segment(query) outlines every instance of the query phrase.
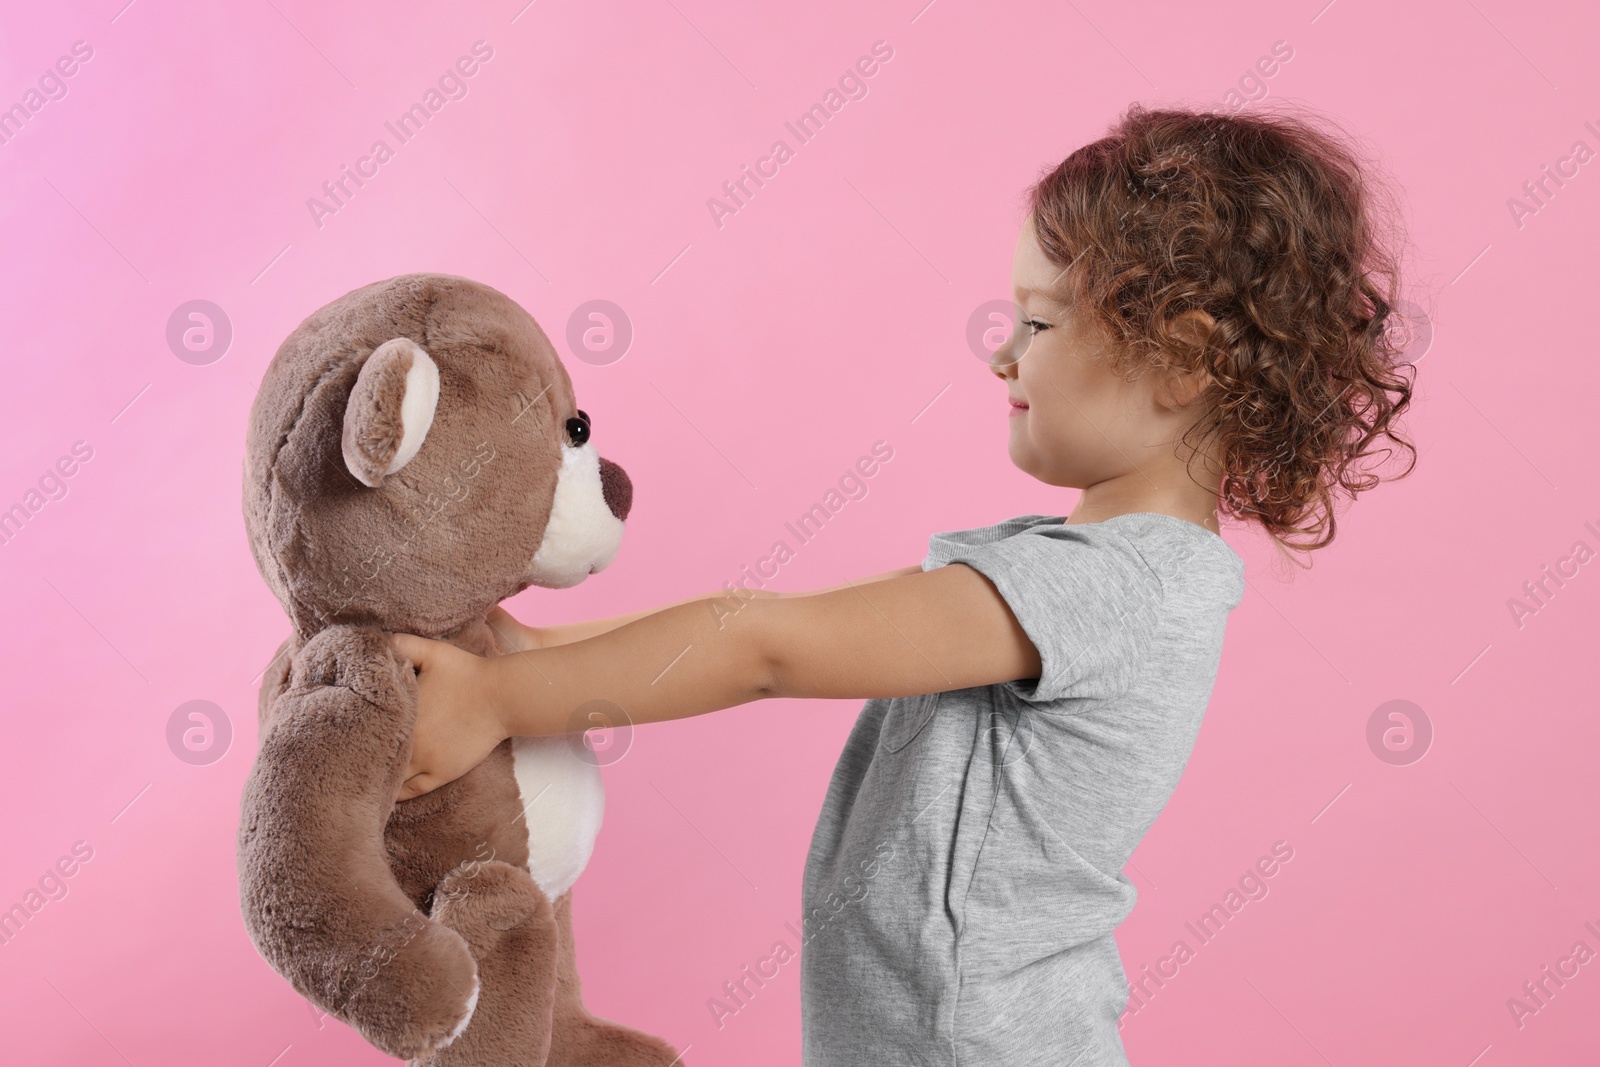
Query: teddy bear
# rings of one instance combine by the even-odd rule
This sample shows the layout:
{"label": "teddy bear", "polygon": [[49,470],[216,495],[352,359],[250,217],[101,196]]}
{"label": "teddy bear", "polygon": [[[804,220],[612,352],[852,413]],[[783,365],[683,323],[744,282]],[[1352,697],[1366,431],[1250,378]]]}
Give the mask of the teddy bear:
{"label": "teddy bear", "polygon": [[572,923],[572,888],[591,855],[605,805],[598,761],[578,733],[506,740],[468,774],[419,798],[395,801],[410,755],[418,683],[411,665],[391,650],[388,632],[415,632],[488,657],[512,650],[485,618],[498,602],[533,585],[564,589],[606,566],[618,549],[633,496],[627,473],[595,450],[592,417],[578,409],[569,375],[535,318],[505,294],[463,277],[428,272],[399,276],[351,291],[306,318],[278,348],[249,412],[242,506],[252,555],[294,628],[262,679],[259,749],[242,794],[237,856],[243,919],[258,953],[303,995],[384,1052],[427,1067],[524,1065],[666,1067],[684,1062],[668,1042],[588,1013],[582,1001]]}

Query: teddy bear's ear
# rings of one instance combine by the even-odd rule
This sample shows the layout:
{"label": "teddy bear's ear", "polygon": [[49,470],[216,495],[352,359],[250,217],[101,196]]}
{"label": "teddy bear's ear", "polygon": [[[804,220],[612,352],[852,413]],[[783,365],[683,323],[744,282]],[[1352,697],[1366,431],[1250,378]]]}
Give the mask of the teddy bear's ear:
{"label": "teddy bear's ear", "polygon": [[361,368],[343,417],[342,450],[347,469],[362,483],[372,488],[379,485],[384,477],[401,469],[418,453],[432,423],[439,394],[439,371],[428,353],[407,337],[396,337],[377,347]]}

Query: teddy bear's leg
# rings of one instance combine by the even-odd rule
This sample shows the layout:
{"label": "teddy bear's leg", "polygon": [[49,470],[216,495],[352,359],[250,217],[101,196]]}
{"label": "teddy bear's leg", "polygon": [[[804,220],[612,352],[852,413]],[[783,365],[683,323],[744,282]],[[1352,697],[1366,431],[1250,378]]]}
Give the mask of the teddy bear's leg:
{"label": "teddy bear's leg", "polygon": [[661,1039],[589,1014],[582,1001],[572,929],[572,893],[569,889],[554,904],[555,923],[560,935],[560,950],[557,967],[552,1039],[547,1067],[685,1067],[685,1061],[673,1047]]}
{"label": "teddy bear's leg", "polygon": [[432,918],[462,935],[477,961],[480,990],[476,1008],[464,1032],[445,1048],[412,1063],[417,1067],[544,1067],[549,1049],[559,943],[558,929],[550,901],[526,871],[500,861],[468,860],[445,877],[435,891]]}

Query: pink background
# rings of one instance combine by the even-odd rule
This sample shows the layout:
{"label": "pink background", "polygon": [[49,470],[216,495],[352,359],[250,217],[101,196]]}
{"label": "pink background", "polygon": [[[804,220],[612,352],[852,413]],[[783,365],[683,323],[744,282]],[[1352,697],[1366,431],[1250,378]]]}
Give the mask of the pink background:
{"label": "pink background", "polygon": [[[1406,193],[1411,291],[1437,327],[1408,424],[1423,453],[1415,475],[1362,498],[1311,572],[1289,575],[1252,531],[1226,531],[1249,565],[1206,723],[1184,780],[1130,866],[1141,899],[1117,937],[1132,980],[1183,937],[1196,952],[1122,1031],[1135,1064],[1565,1064],[1600,1055],[1600,962],[1590,961],[1520,1027],[1506,1002],[1600,927],[1593,625],[1600,587],[1590,562],[1519,629],[1507,602],[1581,540],[1600,549],[1600,464],[1590,439],[1599,377],[1592,320],[1600,178],[1591,162],[1520,226],[1507,201],[1600,126],[1593,5],[1300,3],[1124,4],[821,3],[748,5],[715,0],[359,5],[112,1],[17,6],[0,41],[0,106],[16,101],[79,39],[94,55],[0,152],[8,329],[0,420],[0,509],[18,502],[77,440],[94,453],[0,553],[6,687],[0,908],[11,907],[79,840],[94,854],[0,952],[0,1059],[29,1064],[362,1064],[384,1060],[343,1025],[318,1017],[253,951],[240,921],[234,865],[238,796],[255,748],[255,679],[288,627],[250,559],[239,509],[246,409],[275,346],[308,312],[357,285],[416,269],[466,274],[511,293],[557,338],[606,454],[626,465],[638,489],[627,542],[613,567],[573,591],[528,590],[509,607],[536,623],[624,612],[715,589],[757,558],[878,439],[895,457],[774,583],[801,590],[920,561],[928,533],[1072,507],[1073,494],[1039,487],[1007,463],[1002,393],[963,339],[971,310],[1006,294],[1022,192],[1039,171],[1100,132],[1128,102],[1214,104],[1282,40],[1294,54],[1252,93],[1314,106],[1356,130]],[[607,823],[576,895],[582,973],[590,1007],[687,1046],[691,1065],[799,1063],[798,964],[790,964],[719,1030],[706,1001],[789,933],[814,816],[859,702],[773,702],[637,731],[626,757],[607,768]],[[895,51],[855,100],[720,229],[705,202],[777,137],[879,39]],[[373,143],[477,39],[494,58],[336,214],[315,225],[305,202]],[[593,366],[565,348],[567,316],[597,297],[623,306],[637,335],[621,361]],[[209,366],[180,362],[164,339],[169,314],[191,299],[216,301],[233,323],[232,347]],[[194,698],[219,704],[236,732],[223,757],[195,767],[168,750],[168,716]],[[1400,767],[1376,758],[1365,733],[1374,708],[1412,700],[1435,730],[1426,758]],[[1213,942],[1198,947],[1186,928],[1280,840],[1294,855]]]}

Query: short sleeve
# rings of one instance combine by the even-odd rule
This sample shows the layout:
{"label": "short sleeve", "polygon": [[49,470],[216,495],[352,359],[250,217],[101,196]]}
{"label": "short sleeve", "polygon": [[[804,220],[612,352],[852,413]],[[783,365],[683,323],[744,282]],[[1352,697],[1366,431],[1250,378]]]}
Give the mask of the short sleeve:
{"label": "short sleeve", "polygon": [[1106,699],[1120,694],[1132,684],[1146,659],[1160,615],[1164,587],[1159,576],[1127,539],[1100,529],[1090,534],[1059,523],[1028,526],[1010,535],[982,543],[934,542],[925,568],[959,562],[978,570],[992,582],[1037,650],[1041,660],[1040,678],[1006,682],[1007,688],[1024,701],[1038,703],[1067,698]]}

